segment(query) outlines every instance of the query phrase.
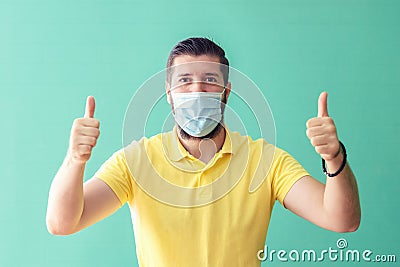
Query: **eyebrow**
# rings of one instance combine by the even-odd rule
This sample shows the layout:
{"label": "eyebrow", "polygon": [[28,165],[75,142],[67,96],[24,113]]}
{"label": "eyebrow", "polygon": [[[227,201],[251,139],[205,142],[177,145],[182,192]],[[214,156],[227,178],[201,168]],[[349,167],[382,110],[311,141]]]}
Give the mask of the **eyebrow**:
{"label": "eyebrow", "polygon": [[184,77],[191,76],[194,74],[188,73],[180,73],[182,74],[178,74],[177,77]]}
{"label": "eyebrow", "polygon": [[206,76],[212,76],[219,77],[221,76],[217,73],[205,73]]}
{"label": "eyebrow", "polygon": [[[209,73],[204,73],[205,76],[210,76],[219,77],[221,76],[217,73],[207,72]],[[191,76],[194,74],[188,73],[180,73],[182,74],[178,74],[177,77],[184,77]]]}

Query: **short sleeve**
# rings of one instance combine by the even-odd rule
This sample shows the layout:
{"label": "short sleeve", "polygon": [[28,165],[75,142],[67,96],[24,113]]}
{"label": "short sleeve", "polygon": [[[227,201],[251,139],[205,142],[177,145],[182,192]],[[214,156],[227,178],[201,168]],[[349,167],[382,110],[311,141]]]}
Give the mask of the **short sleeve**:
{"label": "short sleeve", "polygon": [[294,159],[291,155],[282,149],[276,148],[274,158],[272,169],[272,190],[274,194],[276,199],[284,206],[283,202],[286,195],[294,184],[296,182],[301,178],[310,174],[301,166],[299,162]]}
{"label": "short sleeve", "polygon": [[124,151],[124,149],[121,149],[113,154],[100,168],[95,174],[94,177],[102,180],[112,189],[119,199],[122,207],[126,202],[131,202],[133,198],[132,181],[132,177],[126,162]]}

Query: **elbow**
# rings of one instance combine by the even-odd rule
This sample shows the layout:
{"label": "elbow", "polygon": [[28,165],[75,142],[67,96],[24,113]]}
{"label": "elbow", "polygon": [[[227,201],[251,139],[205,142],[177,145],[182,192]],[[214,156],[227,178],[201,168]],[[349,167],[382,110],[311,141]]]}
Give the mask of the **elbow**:
{"label": "elbow", "polygon": [[358,219],[355,223],[351,224],[346,230],[345,232],[353,232],[357,231],[360,225],[360,220]]}
{"label": "elbow", "polygon": [[342,214],[331,216],[329,221],[331,222],[330,225],[330,230],[336,232],[341,233],[345,233],[354,232],[358,230],[360,226],[361,220],[361,210],[358,208],[353,210],[344,212]]}
{"label": "elbow", "polygon": [[342,233],[348,233],[357,231],[360,225],[360,218],[355,218],[355,219],[350,221],[343,224],[339,227],[336,227],[332,229],[331,230],[335,232]]}
{"label": "elbow", "polygon": [[52,220],[51,218],[47,217],[46,220],[46,226],[48,231],[51,235],[58,236],[64,236],[73,234],[76,231],[73,231],[71,227],[69,227],[63,223],[57,220]]}
{"label": "elbow", "polygon": [[332,229],[334,232],[341,233],[348,233],[357,231],[358,227],[359,229],[359,224],[355,224],[357,225],[354,225],[343,227]]}
{"label": "elbow", "polygon": [[361,222],[361,211],[362,210],[358,209],[354,216],[348,221],[352,222],[348,225],[346,233],[347,232],[354,232],[358,230]]}

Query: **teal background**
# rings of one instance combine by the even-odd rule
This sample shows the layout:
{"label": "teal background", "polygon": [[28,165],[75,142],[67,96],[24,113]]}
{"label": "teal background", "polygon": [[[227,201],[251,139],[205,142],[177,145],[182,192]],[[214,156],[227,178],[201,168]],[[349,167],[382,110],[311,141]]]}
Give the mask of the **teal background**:
{"label": "teal background", "polygon": [[[51,236],[46,230],[45,217],[49,186],[66,152],[71,124],[74,118],[83,116],[86,95],[95,95],[97,103],[96,116],[101,122],[101,137],[86,170],[86,178],[90,177],[105,160],[122,145],[122,125],[125,111],[132,95],[144,81],[164,67],[170,49],[178,41],[191,36],[210,36],[225,49],[232,66],[249,76],[260,88],[269,102],[276,121],[277,144],[295,156],[313,176],[324,181],[319,158],[305,135],[305,122],[316,114],[319,91],[329,91],[329,113],[335,120],[340,138],[346,144],[350,163],[358,179],[362,208],[362,222],[358,232],[347,234],[333,233],[319,228],[283,209],[278,202],[275,207],[266,243],[272,249],[310,249],[321,250],[336,246],[337,238],[346,238],[350,249],[370,249],[376,254],[396,254],[397,263],[347,263],[343,262],[303,263],[285,263],[296,266],[322,265],[327,266],[396,266],[400,260],[398,223],[399,219],[400,169],[398,152],[400,148],[399,92],[400,80],[400,1],[359,1],[351,0],[329,1],[168,1],[88,0],[76,1],[0,0],[0,57],[1,165],[0,266],[137,266],[135,248],[128,207],[124,207],[111,217],[75,235],[64,237]],[[263,266],[278,266],[284,263],[264,261]]]}

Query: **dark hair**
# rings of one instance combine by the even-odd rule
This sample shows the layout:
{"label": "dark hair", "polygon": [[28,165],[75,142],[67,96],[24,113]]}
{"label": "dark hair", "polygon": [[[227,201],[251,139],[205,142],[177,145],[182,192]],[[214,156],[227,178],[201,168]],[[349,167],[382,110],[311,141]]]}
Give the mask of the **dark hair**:
{"label": "dark hair", "polygon": [[169,73],[169,69],[172,65],[174,60],[177,56],[183,55],[200,56],[202,55],[215,56],[219,58],[219,63],[222,64],[221,68],[225,85],[228,81],[229,71],[229,62],[225,55],[225,51],[218,45],[211,40],[207,38],[199,37],[192,37],[194,38],[189,38],[182,41],[175,45],[171,51],[168,58],[167,63],[167,73]]}

